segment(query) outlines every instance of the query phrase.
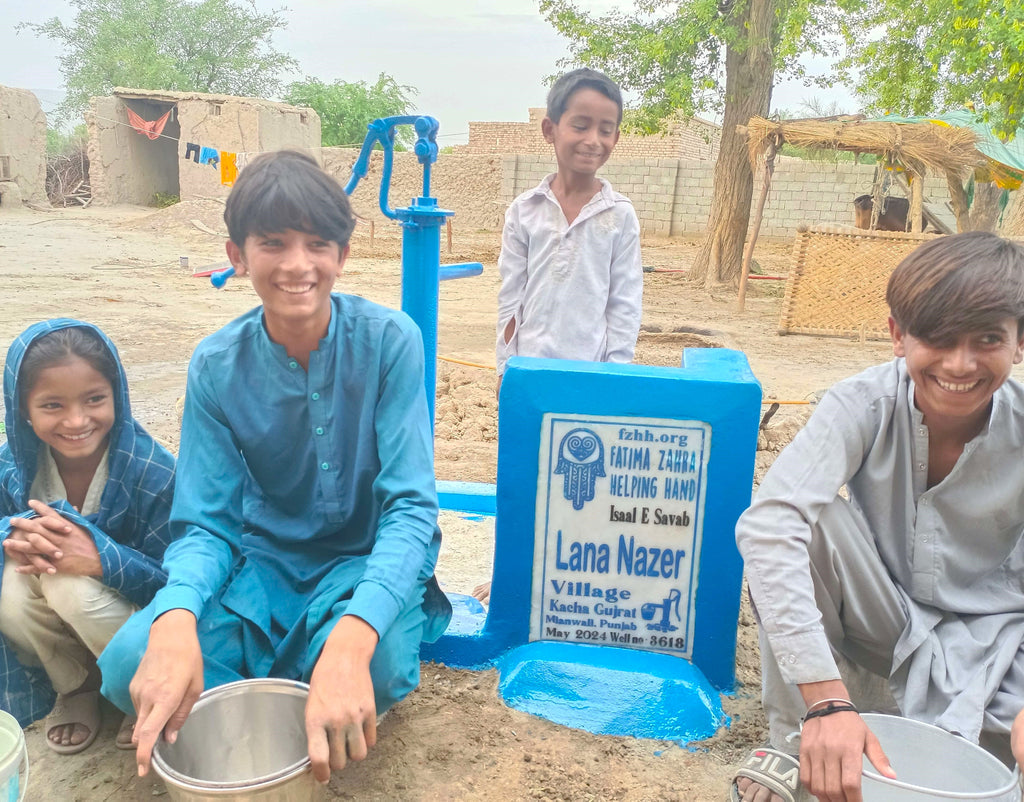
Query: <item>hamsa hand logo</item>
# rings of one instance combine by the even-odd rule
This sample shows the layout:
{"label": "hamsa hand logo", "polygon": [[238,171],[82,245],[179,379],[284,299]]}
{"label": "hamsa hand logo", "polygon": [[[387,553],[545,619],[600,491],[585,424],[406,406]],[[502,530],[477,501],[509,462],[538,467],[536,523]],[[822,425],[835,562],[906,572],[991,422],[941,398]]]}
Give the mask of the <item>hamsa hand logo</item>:
{"label": "hamsa hand logo", "polygon": [[577,428],[570,431],[562,438],[558,451],[558,459],[554,473],[564,475],[563,494],[565,499],[571,501],[575,510],[581,510],[586,502],[593,499],[596,479],[605,476],[603,444],[597,434],[587,428]]}

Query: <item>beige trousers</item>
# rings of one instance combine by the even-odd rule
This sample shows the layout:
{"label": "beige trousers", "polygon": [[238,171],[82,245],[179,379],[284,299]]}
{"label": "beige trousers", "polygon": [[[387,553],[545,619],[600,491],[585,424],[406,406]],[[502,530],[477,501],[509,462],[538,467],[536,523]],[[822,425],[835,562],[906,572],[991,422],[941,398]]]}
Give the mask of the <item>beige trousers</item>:
{"label": "beige trousers", "polygon": [[137,608],[119,593],[95,578],[62,574],[27,575],[16,573],[14,560],[6,560],[0,586],[0,631],[10,642],[19,661],[26,665],[43,666],[56,692],[63,694],[69,693],[81,686],[95,660],[116,632]]}

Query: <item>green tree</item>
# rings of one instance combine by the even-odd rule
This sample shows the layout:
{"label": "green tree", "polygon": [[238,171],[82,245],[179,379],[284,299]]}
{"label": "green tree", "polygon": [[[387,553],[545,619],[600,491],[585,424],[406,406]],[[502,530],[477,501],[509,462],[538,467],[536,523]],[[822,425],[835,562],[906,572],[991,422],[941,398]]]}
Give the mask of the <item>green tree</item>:
{"label": "green tree", "polygon": [[281,88],[280,74],[298,67],[294,58],[273,48],[272,33],[286,27],[283,8],[260,13],[253,0],[201,0],[70,0],[75,16],[68,24],[56,16],[40,24],[22,23],[19,27],[58,42],[64,49],[58,61],[68,94],[58,110],[58,119],[67,120],[84,112],[91,96],[107,95],[115,86],[178,91],[196,91],[273,98]]}
{"label": "green tree", "polygon": [[557,31],[569,39],[572,62],[604,70],[627,91],[637,94],[639,104],[626,121],[641,130],[655,130],[674,115],[723,110],[722,133],[707,234],[690,272],[690,278],[707,286],[737,280],[750,213],[753,180],[744,137],[736,130],[755,115],[768,116],[772,86],[777,73],[804,74],[796,58],[801,54],[835,54],[834,40],[825,34],[838,32],[838,18],[826,0],[637,0],[632,14],[616,10],[601,16],[588,15],[570,0],[540,0],[541,11]]}
{"label": "green tree", "polygon": [[[842,21],[848,53],[841,65],[846,69],[846,81],[855,86],[871,111],[922,115],[966,107],[975,108],[1005,135],[1024,125],[1024,5],[1017,0],[923,0],[909,4],[903,0],[877,0],[851,12]],[[862,32],[873,31],[869,40]]]}
{"label": "green tree", "polygon": [[[376,83],[335,81],[329,84],[308,76],[304,81],[291,83],[285,91],[284,100],[290,104],[310,107],[320,115],[322,129],[322,145],[327,146],[340,146],[361,145],[367,132],[367,125],[375,119],[411,113],[412,99],[418,92],[414,87],[398,84],[393,77],[380,72]],[[396,129],[396,144],[406,147],[411,146],[413,139],[412,129],[404,126]]]}
{"label": "green tree", "polygon": [[[906,5],[900,0],[880,0],[852,11],[842,22],[848,54],[839,64],[847,83],[855,87],[870,112],[923,115],[967,108],[976,111],[1005,141],[1013,137],[1024,122],[1024,7],[1016,0],[924,0]],[[992,182],[973,182],[973,174],[965,176],[949,170],[946,176],[959,230],[994,230],[1006,201],[1006,194]],[[862,32],[872,30],[870,40]]]}
{"label": "green tree", "polygon": [[53,127],[48,127],[46,133],[46,151],[48,156],[59,156],[77,152],[85,149],[88,139],[87,128],[85,124],[80,124],[69,133]]}

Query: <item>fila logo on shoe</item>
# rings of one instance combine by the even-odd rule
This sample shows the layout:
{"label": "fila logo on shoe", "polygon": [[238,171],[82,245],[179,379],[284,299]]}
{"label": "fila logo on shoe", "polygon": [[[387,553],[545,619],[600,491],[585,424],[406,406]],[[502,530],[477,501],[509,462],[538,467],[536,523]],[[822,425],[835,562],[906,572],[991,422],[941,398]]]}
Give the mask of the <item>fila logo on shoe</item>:
{"label": "fila logo on shoe", "polygon": [[[778,755],[762,750],[754,750],[746,762],[745,767],[757,770],[765,775],[774,779],[795,792],[799,786],[799,765],[792,766],[792,759],[786,759]],[[791,767],[786,771],[780,770],[780,764],[784,761]]]}

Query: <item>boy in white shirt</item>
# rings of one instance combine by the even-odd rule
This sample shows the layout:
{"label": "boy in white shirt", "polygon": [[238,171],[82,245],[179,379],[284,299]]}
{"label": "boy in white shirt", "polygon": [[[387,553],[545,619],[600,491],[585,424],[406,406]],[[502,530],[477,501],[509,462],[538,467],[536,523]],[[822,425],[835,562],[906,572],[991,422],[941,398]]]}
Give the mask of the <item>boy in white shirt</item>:
{"label": "boy in white shirt", "polygon": [[[632,360],[641,320],[643,283],[638,219],[629,199],[613,190],[609,182],[596,176],[618,141],[622,112],[621,92],[616,84],[604,74],[586,67],[563,74],[550,89],[542,131],[546,141],[554,146],[558,172],[547,176],[536,188],[516,197],[506,214],[499,265],[502,283],[498,298],[496,361],[499,388],[508,357],[517,356],[627,363]],[[482,601],[489,600],[489,581],[474,588],[473,595]]]}
{"label": "boy in white shirt", "polygon": [[545,139],[554,146],[558,171],[514,200],[506,215],[499,265],[502,283],[498,298],[497,344],[496,351],[499,384],[508,357],[516,355],[550,358],[627,363],[632,360],[640,324],[643,282],[637,217],[630,201],[596,175],[618,141],[623,102],[618,86],[602,73],[584,67],[562,75],[549,92],[542,129]]}

